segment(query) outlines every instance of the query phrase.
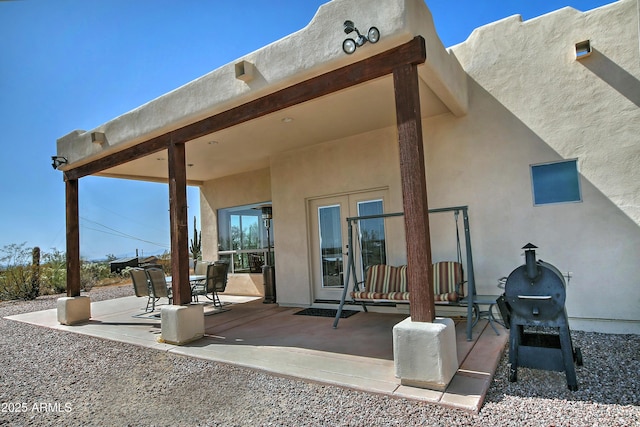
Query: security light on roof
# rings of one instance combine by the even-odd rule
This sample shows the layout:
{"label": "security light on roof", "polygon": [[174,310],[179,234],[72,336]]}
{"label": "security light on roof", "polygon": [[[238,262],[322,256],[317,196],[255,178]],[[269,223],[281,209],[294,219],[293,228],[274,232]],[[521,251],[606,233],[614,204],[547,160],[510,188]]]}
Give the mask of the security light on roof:
{"label": "security light on roof", "polygon": [[344,22],[344,31],[346,34],[350,34],[355,31],[357,35],[357,39],[349,38],[345,39],[342,46],[345,53],[350,54],[354,53],[357,48],[365,44],[367,41],[371,43],[376,43],[380,38],[380,34],[379,30],[375,27],[370,27],[368,31],[366,36],[361,34],[355,26],[353,21],[348,20]]}
{"label": "security light on roof", "polygon": [[67,158],[60,156],[53,156],[51,157],[52,161],[52,165],[53,169],[58,169],[58,167],[64,165],[68,163],[68,162]]}

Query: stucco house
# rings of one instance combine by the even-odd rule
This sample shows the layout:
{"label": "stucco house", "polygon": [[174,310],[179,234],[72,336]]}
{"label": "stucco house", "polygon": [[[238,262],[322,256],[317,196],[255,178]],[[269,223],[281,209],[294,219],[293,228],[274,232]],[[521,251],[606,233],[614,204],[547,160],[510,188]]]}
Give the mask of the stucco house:
{"label": "stucco house", "polygon": [[[521,248],[530,241],[538,247],[539,257],[553,264],[567,277],[567,310],[572,329],[640,334],[640,49],[638,0],[620,0],[588,12],[566,8],[526,21],[515,15],[475,30],[465,42],[449,47],[442,46],[425,0],[332,0],[321,7],[306,28],[262,48],[91,130],[76,130],[57,140],[57,155],[66,160],[58,167],[65,175],[67,206],[68,297],[79,296],[77,205],[77,181],[86,175],[168,182],[171,200],[173,277],[188,275],[186,185],[200,187],[203,260],[230,259],[233,270],[229,287],[239,293],[260,294],[263,278],[251,266],[251,258],[263,257],[270,246],[275,267],[278,304],[289,306],[335,306],[342,291],[347,217],[404,211],[405,216],[361,225],[357,257],[360,265],[380,260],[393,265],[410,264],[409,280],[428,283],[426,262],[456,259],[456,226],[453,215],[426,214],[426,209],[468,205],[477,293],[499,295],[498,280],[523,263]],[[371,26],[381,33],[377,43],[367,42],[350,54],[343,52],[343,40],[356,37],[345,33],[343,25],[349,19],[364,35]],[[274,211],[269,243],[261,213],[263,205]],[[178,279],[173,284],[177,304],[189,302],[183,286]]]}

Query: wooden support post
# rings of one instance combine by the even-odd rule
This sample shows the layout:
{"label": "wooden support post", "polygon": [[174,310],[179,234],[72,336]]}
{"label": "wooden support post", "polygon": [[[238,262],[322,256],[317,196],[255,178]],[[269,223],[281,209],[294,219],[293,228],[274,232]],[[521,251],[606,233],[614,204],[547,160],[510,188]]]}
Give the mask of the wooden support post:
{"label": "wooden support post", "polygon": [[186,165],[185,143],[170,143],[168,149],[169,196],[170,206],[171,252],[173,305],[180,305],[189,304],[191,300],[191,292],[189,280],[189,258],[187,218]]}
{"label": "wooden support post", "polygon": [[394,68],[393,72],[399,145],[401,178],[405,226],[407,239],[407,282],[410,292],[410,315],[413,322],[432,322],[435,318],[434,294],[432,279],[432,267],[424,153],[423,145],[418,74],[416,64],[407,64]]}
{"label": "wooden support post", "polygon": [[66,279],[67,285],[67,297],[75,297],[80,296],[80,250],[79,227],[78,187],[78,180],[65,180],[65,186],[66,208],[66,255],[67,275]]}

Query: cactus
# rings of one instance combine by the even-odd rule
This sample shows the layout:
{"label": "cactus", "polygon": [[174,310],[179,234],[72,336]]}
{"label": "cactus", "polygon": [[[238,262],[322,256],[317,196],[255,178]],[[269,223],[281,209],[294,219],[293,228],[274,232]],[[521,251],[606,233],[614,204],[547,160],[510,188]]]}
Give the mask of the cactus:
{"label": "cactus", "polygon": [[194,262],[194,268],[195,268],[197,261],[201,254],[201,232],[199,235],[196,225],[196,218],[194,215],[194,230],[193,237],[191,240],[190,249]]}

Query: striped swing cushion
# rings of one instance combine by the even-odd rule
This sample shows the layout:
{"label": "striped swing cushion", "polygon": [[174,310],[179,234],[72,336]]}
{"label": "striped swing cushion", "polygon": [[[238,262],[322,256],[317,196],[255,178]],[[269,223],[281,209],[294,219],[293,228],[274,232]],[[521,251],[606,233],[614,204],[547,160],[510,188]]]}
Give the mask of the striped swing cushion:
{"label": "striped swing cushion", "polygon": [[[398,267],[386,265],[373,265],[367,268],[364,291],[351,292],[351,297],[355,299],[368,300],[378,300],[409,301],[409,292],[407,288],[406,265]],[[433,264],[434,302],[438,303],[457,302],[463,295],[463,289],[462,285],[463,277],[462,265],[457,262],[446,261]]]}
{"label": "striped swing cushion", "polygon": [[360,292],[352,292],[351,296],[356,299],[365,299],[374,300],[378,299],[391,300],[408,300],[409,296],[406,277],[406,265],[398,267],[387,265],[372,265],[367,269],[365,281],[365,290]]}
{"label": "striped swing cushion", "polygon": [[463,287],[463,271],[461,263],[452,261],[444,261],[433,264],[434,302],[456,302],[464,296]]}

